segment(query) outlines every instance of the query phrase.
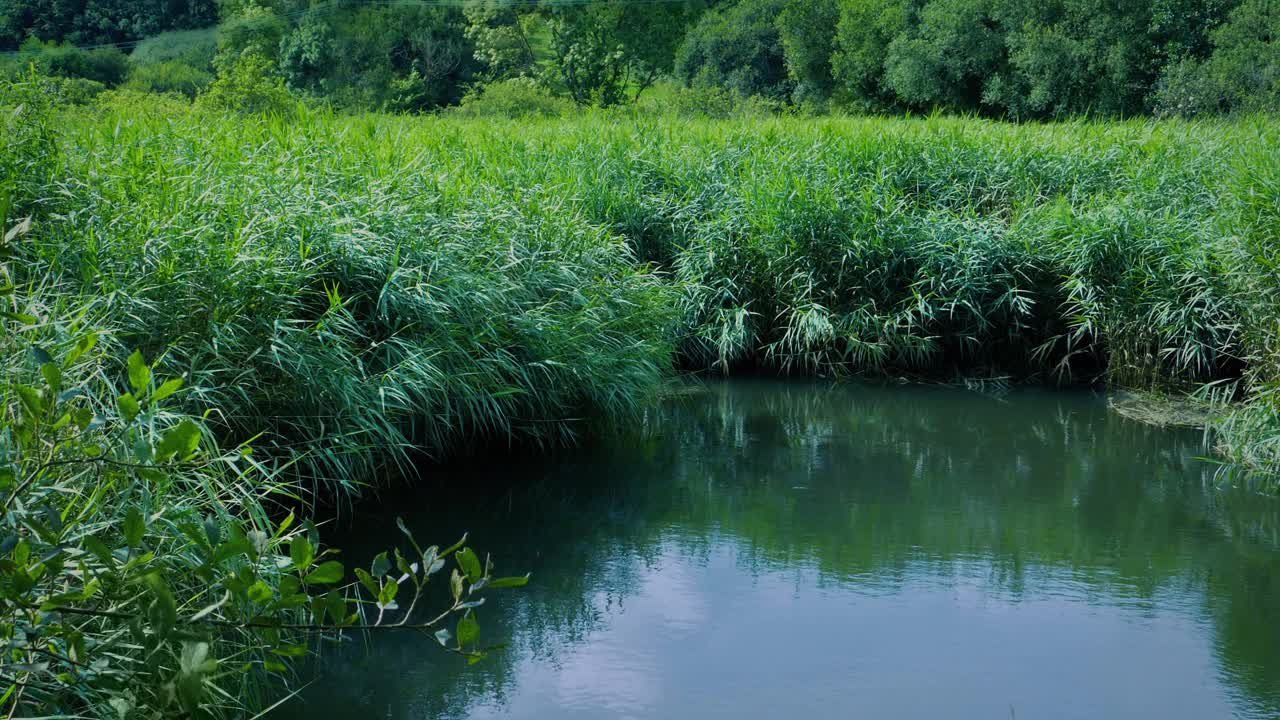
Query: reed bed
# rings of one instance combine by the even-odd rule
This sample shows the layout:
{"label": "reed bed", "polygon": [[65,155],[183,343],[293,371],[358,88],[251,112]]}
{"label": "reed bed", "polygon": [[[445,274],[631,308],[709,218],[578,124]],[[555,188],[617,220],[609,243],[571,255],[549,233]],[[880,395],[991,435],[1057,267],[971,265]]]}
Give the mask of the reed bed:
{"label": "reed bed", "polygon": [[441,455],[461,443],[498,439],[562,442],[591,426],[591,419],[624,417],[641,407],[673,369],[719,372],[750,370],[819,375],[999,376],[1186,392],[1214,383],[1219,396],[1253,401],[1220,422],[1223,449],[1258,470],[1277,461],[1280,294],[1276,279],[1280,140],[1273,120],[1092,122],[1016,125],[967,118],[687,120],[599,112],[569,121],[333,115],[301,108],[291,120],[221,117],[166,105],[149,112],[132,106],[64,113],[59,124],[60,164],[45,196],[28,267],[50,297],[69,298],[110,325],[113,337],[193,381],[192,401],[219,409],[224,432],[237,439],[258,433],[323,485],[348,489],[406,470],[415,451]]}

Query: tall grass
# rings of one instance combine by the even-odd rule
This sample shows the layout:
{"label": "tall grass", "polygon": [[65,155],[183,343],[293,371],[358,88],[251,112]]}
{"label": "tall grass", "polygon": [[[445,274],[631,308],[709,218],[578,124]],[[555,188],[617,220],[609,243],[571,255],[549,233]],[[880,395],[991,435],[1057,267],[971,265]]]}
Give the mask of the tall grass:
{"label": "tall grass", "polygon": [[478,184],[462,195],[451,185],[467,182],[460,147],[445,138],[412,137],[401,127],[309,117],[290,123],[209,123],[205,117],[148,117],[125,113],[77,124],[66,133],[68,166],[29,266],[52,278],[51,294],[84,298],[85,306],[113,321],[112,335],[192,379],[195,401],[221,410],[217,420],[233,438],[265,432],[258,444],[289,456],[316,481],[348,489],[405,471],[415,450],[435,455],[476,437],[562,443],[595,415],[616,416],[636,410],[670,366],[671,291],[635,262],[623,241],[536,197]]}
{"label": "tall grass", "polygon": [[[298,474],[259,460],[245,443],[222,453],[216,443],[246,426],[234,413],[200,417],[201,402],[221,398],[242,411],[244,398],[263,403],[254,418],[281,423],[271,435],[282,462],[295,458],[309,475],[354,483],[373,456],[396,458],[396,449],[360,448],[344,435],[306,455],[283,443],[327,427],[346,431],[374,409],[340,405],[362,396],[335,394],[359,383],[322,363],[352,359],[373,366],[377,344],[394,345],[403,365],[416,361],[404,338],[424,337],[411,323],[431,320],[387,289],[378,303],[410,320],[362,348],[372,329],[359,325],[365,317],[383,317],[339,296],[360,263],[354,253],[320,269],[316,287],[329,306],[313,319],[275,317],[284,332],[254,345],[253,306],[193,305],[251,281],[220,259],[273,250],[195,245],[199,232],[179,240],[151,237],[165,211],[141,202],[122,205],[137,189],[78,178],[71,149],[59,145],[46,86],[37,81],[0,86],[0,242],[0,359],[6,371],[0,387],[0,683],[0,713],[7,717],[248,717],[271,702],[288,682],[290,661],[351,630],[433,631],[444,649],[477,661],[485,654],[475,613],[485,588],[519,587],[526,577],[492,578],[493,563],[459,543],[446,550],[421,548],[402,525],[409,547],[394,549],[398,581],[385,552],[351,581],[310,520],[296,521]],[[454,600],[432,619],[422,618],[424,586],[450,560],[458,565],[448,580]],[[396,386],[380,397],[383,428],[406,423],[392,407],[413,392]],[[304,412],[309,401],[336,406],[331,415],[268,415],[282,397]],[[602,314],[587,291],[577,303],[547,298],[540,307],[584,306],[579,312]],[[192,362],[201,370],[185,374],[207,384],[192,389],[170,372]],[[315,346],[317,359],[287,347],[292,332]],[[103,218],[96,203],[110,201],[137,211]],[[320,475],[343,449],[352,457],[332,476]],[[308,298],[281,295],[277,311],[308,305]],[[162,360],[153,367],[135,347],[140,342]],[[129,153],[122,166],[145,167],[143,153]],[[297,379],[308,369],[335,375],[310,377],[299,393]],[[78,244],[59,234],[76,226],[86,230]],[[264,285],[240,300],[262,303],[270,274]],[[414,417],[440,417],[441,408],[415,409]],[[153,338],[170,331],[169,343],[160,348]],[[490,390],[489,403],[500,404],[501,390]],[[561,410],[545,398],[539,410]]]}
{"label": "tall grass", "polygon": [[32,268],[53,280],[52,294],[80,297],[171,370],[189,373],[233,436],[261,431],[317,478],[348,487],[400,470],[414,447],[438,454],[477,437],[560,441],[588,426],[587,417],[625,415],[639,406],[673,365],[726,372],[747,368],[815,374],[1010,375],[1052,382],[1096,382],[1178,391],[1227,379],[1265,407],[1277,377],[1274,262],[1276,125],[1265,118],[1228,122],[1084,122],[1018,126],[964,118],[695,121],[598,113],[573,121],[328,115],[304,110],[294,120],[228,120],[194,111],[140,112],[134,105],[66,114],[61,141],[67,161],[50,203],[58,208],[33,247]]}

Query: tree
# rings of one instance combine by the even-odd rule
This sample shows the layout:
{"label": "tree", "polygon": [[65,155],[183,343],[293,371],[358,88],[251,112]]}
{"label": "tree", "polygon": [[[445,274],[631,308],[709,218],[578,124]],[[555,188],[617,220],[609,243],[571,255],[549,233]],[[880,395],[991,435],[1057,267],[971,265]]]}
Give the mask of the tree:
{"label": "tree", "polygon": [[697,9],[673,3],[640,4],[623,0],[604,0],[582,4],[564,5],[549,0],[538,6],[551,37],[550,83],[564,91],[579,104],[613,105],[637,97],[671,67],[681,30],[685,26],[688,15]]}
{"label": "tree", "polygon": [[534,76],[537,70],[536,56],[529,38],[533,27],[540,19],[533,13],[520,11],[519,6],[507,0],[474,0],[465,7],[464,12],[467,22],[466,35],[474,43],[476,60],[483,66],[486,77],[491,81]]}
{"label": "tree", "polygon": [[744,96],[759,95],[778,100],[790,99],[795,83],[789,75],[784,47],[779,27],[779,19],[788,0],[744,0],[735,4],[716,8],[708,12],[692,27],[677,51],[675,66],[675,76],[687,85],[706,84],[726,87]]}
{"label": "tree", "polygon": [[333,33],[330,24],[314,14],[308,14],[297,27],[280,42],[280,67],[290,89],[307,93],[326,93],[332,90],[331,76],[335,61]]}
{"label": "tree", "polygon": [[889,45],[913,23],[920,4],[919,0],[840,0],[834,52],[831,61],[834,88],[833,93],[841,102],[863,110],[879,110],[891,108],[898,101],[884,79],[884,67]]}
{"label": "tree", "polygon": [[447,7],[414,7],[360,6],[334,12],[311,12],[279,42],[280,68],[291,89],[309,94],[328,97],[338,105],[412,112],[424,111],[458,102],[478,67],[466,29],[466,18],[459,9]]}
{"label": "tree", "polygon": [[168,30],[200,27],[217,23],[218,13],[214,0],[0,0],[0,50],[13,50],[30,38],[81,45],[96,45],[135,40]]}
{"label": "tree", "polygon": [[34,64],[41,72],[50,76],[68,78],[80,78],[96,82],[108,87],[113,87],[123,82],[129,70],[127,57],[116,48],[101,48],[86,50],[66,44],[45,43],[33,38],[23,44],[20,51],[9,64],[23,71]]}
{"label": "tree", "polygon": [[241,56],[253,54],[268,62],[274,68],[282,40],[289,31],[288,23],[273,7],[256,3],[251,1],[241,6],[217,28],[217,51],[213,63],[220,73],[226,73],[238,62]]}
{"label": "tree", "polygon": [[1280,5],[1272,0],[1246,0],[1231,12],[1227,21],[1211,33],[1212,54],[1205,60],[1186,59],[1167,68],[1156,91],[1156,104],[1159,111],[1168,114],[1194,115],[1238,111],[1280,111]]}
{"label": "tree", "polygon": [[999,0],[994,11],[1007,32],[1008,66],[988,81],[982,101],[1016,117],[1046,117],[1087,112],[1111,116],[1139,114],[1145,110],[1147,96],[1160,68],[1160,42],[1153,34],[1152,4],[1144,0],[1061,0],[1032,4],[1016,0]]}
{"label": "tree", "polygon": [[942,108],[1024,118],[1045,118],[1086,112],[1107,115],[1132,115],[1148,111],[1150,91],[1169,60],[1204,55],[1206,34],[1235,0],[899,0],[842,0],[832,65],[837,95],[849,104],[866,109],[888,109],[901,106],[919,109]]}
{"label": "tree", "polygon": [[824,101],[831,96],[835,83],[832,70],[832,57],[835,51],[836,33],[840,12],[838,0],[789,0],[777,19],[788,71],[795,84],[795,99]]}
{"label": "tree", "polygon": [[294,108],[294,101],[285,86],[283,79],[276,72],[276,65],[260,53],[250,50],[236,57],[234,61],[220,69],[218,77],[199,98],[200,104],[207,107],[245,114],[271,114],[288,116]]}
{"label": "tree", "polygon": [[903,103],[922,109],[941,107],[970,111],[980,110],[985,82],[1002,67],[1006,60],[1005,39],[991,0],[932,0],[919,12],[919,22],[890,42],[885,63],[885,83]]}

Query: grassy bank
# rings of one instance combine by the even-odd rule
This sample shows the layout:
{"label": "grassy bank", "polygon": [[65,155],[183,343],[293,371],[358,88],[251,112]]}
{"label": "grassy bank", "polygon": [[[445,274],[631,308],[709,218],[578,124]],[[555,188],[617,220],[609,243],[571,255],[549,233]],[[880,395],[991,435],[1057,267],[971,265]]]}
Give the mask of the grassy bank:
{"label": "grassy bank", "polygon": [[[689,122],[596,115],[577,121],[525,122],[305,114],[293,120],[222,121],[180,108],[141,114],[132,105],[99,115],[73,112],[62,122],[60,192],[53,196],[31,260],[56,296],[88,298],[127,341],[194,379],[207,401],[251,431],[305,445],[322,476],[342,482],[370,477],[392,448],[423,447],[435,452],[478,433],[558,438],[590,414],[634,410],[675,359],[683,368],[732,370],[750,366],[820,374],[1009,374],[1055,382],[1107,381],[1131,387],[1191,390],[1204,383],[1244,378],[1261,408],[1271,406],[1267,386],[1280,377],[1276,333],[1277,126],[1271,121],[1014,125],[963,119]],[[1231,425],[1235,436],[1262,436],[1274,418],[1253,413]],[[1254,446],[1240,456],[1261,464],[1270,450]]]}
{"label": "grassy bank", "polygon": [[[604,420],[631,416],[677,371],[934,376],[1002,375],[1053,383],[1092,383],[1183,393],[1207,386],[1237,402],[1218,424],[1222,451],[1242,467],[1264,472],[1280,467],[1280,126],[1268,119],[1195,123],[1115,122],[1017,126],[969,119],[697,121],[593,113],[576,120],[521,121],[328,115],[300,108],[292,119],[221,117],[153,98],[127,96],[90,109],[50,108],[42,125],[11,111],[0,157],[11,219],[33,218],[11,248],[14,293],[6,308],[40,329],[7,335],[6,357],[35,383],[47,362],[23,349],[33,344],[73,348],[85,328],[99,339],[89,367],[74,366],[82,384],[109,398],[126,388],[124,359],[137,349],[157,377],[186,379],[160,429],[205,410],[206,438],[232,448],[251,439],[266,473],[290,493],[336,501],[410,471],[418,454],[442,456],[464,444],[564,441]],[[237,481],[238,498],[218,500],[229,518],[261,517],[262,494]],[[5,395],[13,418],[23,396]]]}

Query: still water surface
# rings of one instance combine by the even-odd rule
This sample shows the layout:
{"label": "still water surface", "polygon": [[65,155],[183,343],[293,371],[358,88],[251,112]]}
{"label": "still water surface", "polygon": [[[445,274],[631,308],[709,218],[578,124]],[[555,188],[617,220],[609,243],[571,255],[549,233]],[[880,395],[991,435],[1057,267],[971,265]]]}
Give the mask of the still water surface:
{"label": "still water surface", "polygon": [[1199,433],[1152,429],[1114,416],[1095,394],[1021,390],[999,397],[950,389],[737,381],[691,390],[655,409],[635,433],[541,460],[481,460],[437,472],[443,488],[389,496],[376,508],[363,507],[341,544],[371,551],[397,543],[393,519],[401,515],[419,537],[447,543],[464,529],[499,562],[499,574],[533,571],[530,588],[493,595],[481,612],[487,639],[512,644],[473,669],[439,652],[425,636],[381,636],[326,658],[315,683],[279,715],[312,718],[702,719],[707,718],[1187,718],[1280,718],[1280,505],[1242,493],[1214,491]]}

